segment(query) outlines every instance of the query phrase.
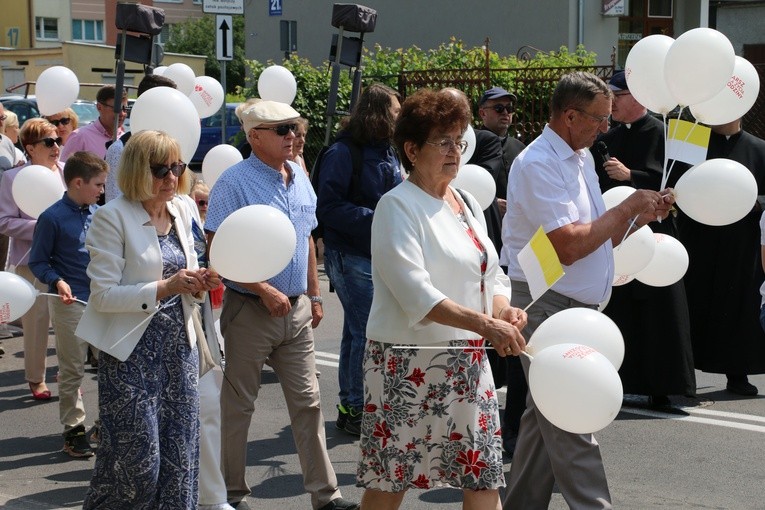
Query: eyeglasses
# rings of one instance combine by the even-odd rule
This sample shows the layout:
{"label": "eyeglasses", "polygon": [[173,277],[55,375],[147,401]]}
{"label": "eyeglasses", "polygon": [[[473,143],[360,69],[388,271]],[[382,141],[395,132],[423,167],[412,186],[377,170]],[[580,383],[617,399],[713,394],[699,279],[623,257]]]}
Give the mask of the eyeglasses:
{"label": "eyeglasses", "polygon": [[201,200],[197,200],[196,202],[198,206],[205,206],[208,204],[208,200],[202,199]]}
{"label": "eyeglasses", "polygon": [[581,109],[577,108],[571,108],[585,115],[591,119],[597,122],[598,125],[602,124],[605,120],[607,122],[608,119],[610,115],[601,116],[597,116],[589,113]]}
{"label": "eyeglasses", "polygon": [[55,145],[61,145],[63,141],[64,140],[60,137],[55,138],[47,137],[48,138],[41,139],[31,143],[31,145],[34,145],[40,143],[44,143],[45,147],[47,148],[51,148]]}
{"label": "eyeglasses", "polygon": [[273,127],[258,127],[252,128],[258,130],[270,130],[275,131],[278,136],[286,136],[290,131],[295,132],[297,129],[297,123],[291,123],[289,124],[283,124]]}
{"label": "eyeglasses", "polygon": [[628,91],[624,91],[618,93],[614,92],[613,94],[615,97],[619,97],[629,95],[632,93]]}
{"label": "eyeglasses", "polygon": [[71,122],[71,118],[66,117],[64,118],[52,120],[49,120],[50,123],[57,127],[60,125],[64,125],[65,126],[67,125]]}
{"label": "eyeglasses", "polygon": [[[110,111],[113,111],[114,107],[114,104],[110,104],[103,102],[99,102],[101,105],[106,107],[110,109]],[[127,113],[128,111],[128,107],[126,106],[122,106],[121,108],[121,112],[123,113]]]}
{"label": "eyeglasses", "polygon": [[4,114],[0,116],[0,121],[5,121],[7,119],[7,115]]}
{"label": "eyeglasses", "polygon": [[513,104],[507,104],[503,105],[501,104],[497,104],[486,108],[488,108],[493,110],[498,114],[503,114],[503,112],[506,112],[510,114],[514,113],[515,109],[515,108]]}
{"label": "eyeglasses", "polygon": [[464,154],[468,146],[468,142],[464,140],[458,141],[460,142],[455,142],[451,139],[445,138],[438,142],[425,141],[425,143],[439,148],[439,152],[443,155],[447,155],[452,149],[457,148],[460,154]]}
{"label": "eyeglasses", "polygon": [[150,165],[150,169],[154,177],[158,179],[163,179],[169,174],[167,173],[171,173],[176,177],[180,177],[184,173],[187,166],[185,163],[181,162],[174,163],[170,166],[164,165]]}

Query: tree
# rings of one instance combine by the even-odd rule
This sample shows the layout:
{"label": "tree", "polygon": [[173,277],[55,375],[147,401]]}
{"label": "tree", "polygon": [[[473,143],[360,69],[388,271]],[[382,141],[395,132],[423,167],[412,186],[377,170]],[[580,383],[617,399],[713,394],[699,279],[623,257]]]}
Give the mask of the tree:
{"label": "tree", "polygon": [[[221,80],[221,68],[220,63],[216,58],[216,38],[215,15],[205,15],[202,17],[171,25],[169,39],[164,48],[166,52],[201,55],[206,56],[205,67],[205,75]],[[234,93],[245,84],[245,56],[244,51],[245,39],[244,16],[232,16],[233,22],[233,60],[226,63],[226,81],[227,93]]]}

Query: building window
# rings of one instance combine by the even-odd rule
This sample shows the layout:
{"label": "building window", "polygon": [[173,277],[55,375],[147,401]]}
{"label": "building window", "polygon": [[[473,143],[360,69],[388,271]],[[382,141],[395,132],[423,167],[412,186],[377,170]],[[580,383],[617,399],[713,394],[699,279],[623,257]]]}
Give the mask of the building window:
{"label": "building window", "polygon": [[673,9],[672,0],[649,0],[649,9],[648,17],[669,18],[673,18]]}
{"label": "building window", "polygon": [[101,20],[80,20],[76,19],[72,21],[72,39],[75,41],[98,42],[104,42],[103,21]]}
{"label": "building window", "polygon": [[36,39],[41,40],[58,40],[58,18],[35,17]]}
{"label": "building window", "polygon": [[171,31],[171,24],[164,24],[161,31],[156,37],[156,42],[162,45],[166,44],[169,40]]}

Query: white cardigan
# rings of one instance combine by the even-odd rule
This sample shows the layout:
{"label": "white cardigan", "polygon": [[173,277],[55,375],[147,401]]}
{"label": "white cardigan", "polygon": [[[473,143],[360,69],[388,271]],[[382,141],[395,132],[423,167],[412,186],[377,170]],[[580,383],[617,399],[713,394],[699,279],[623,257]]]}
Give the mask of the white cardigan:
{"label": "white cardigan", "polygon": [[[75,333],[82,339],[122,361],[129,357],[150,322],[150,314],[158,309],[157,292],[157,282],[162,279],[163,261],[155,227],[148,223],[150,219],[141,203],[128,200],[121,195],[96,211],[86,237],[86,246],[92,258],[86,271],[91,281],[91,296]],[[198,269],[189,213],[186,207],[175,199],[167,204],[168,211],[174,218],[174,225],[185,255],[188,269]],[[191,305],[199,300],[190,295],[184,293],[181,297],[186,321],[186,330],[190,344],[196,347],[196,337],[191,317]]]}
{"label": "white cardigan", "polygon": [[493,296],[502,295],[510,299],[510,281],[499,268],[497,253],[486,233],[485,222],[482,214],[472,215],[470,210],[480,211],[480,207],[472,196],[468,196],[470,208],[462,204],[471,227],[487,250],[486,293],[482,302],[480,288],[480,253],[445,201],[431,196],[412,183],[406,181],[382,197],[376,208],[372,225],[372,276],[374,287],[373,299],[367,327],[367,337],[377,341],[400,344],[434,344],[456,339],[476,339],[477,333],[432,322],[425,317],[437,304],[447,298],[474,310],[491,314]]}

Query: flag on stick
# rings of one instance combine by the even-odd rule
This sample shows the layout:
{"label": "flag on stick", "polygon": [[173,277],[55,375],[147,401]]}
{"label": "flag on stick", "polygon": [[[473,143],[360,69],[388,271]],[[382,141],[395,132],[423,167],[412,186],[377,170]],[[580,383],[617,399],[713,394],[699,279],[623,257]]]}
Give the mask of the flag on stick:
{"label": "flag on stick", "polygon": [[534,235],[518,254],[518,260],[527,281],[533,301],[535,301],[558,281],[565,273],[553,246],[541,226]]}
{"label": "flag on stick", "polygon": [[667,159],[672,159],[688,163],[692,165],[698,164],[706,160],[711,130],[707,127],[681,120],[671,119],[669,123],[669,128],[667,138]]}

